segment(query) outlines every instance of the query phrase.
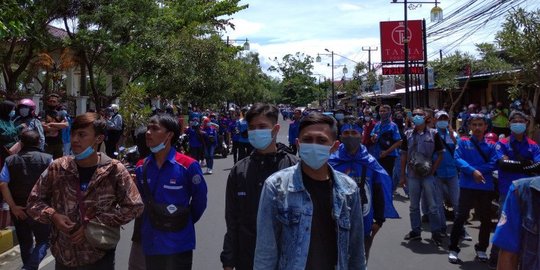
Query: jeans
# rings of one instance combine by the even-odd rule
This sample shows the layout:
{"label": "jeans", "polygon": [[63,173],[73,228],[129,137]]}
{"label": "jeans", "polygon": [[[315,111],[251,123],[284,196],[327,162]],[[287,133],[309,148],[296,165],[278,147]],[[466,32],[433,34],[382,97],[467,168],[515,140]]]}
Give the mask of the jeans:
{"label": "jeans", "polygon": [[401,155],[398,155],[394,163],[393,174],[391,175],[392,177],[393,182],[392,191],[395,192],[399,183],[400,179],[401,171]]}
{"label": "jeans", "polygon": [[146,269],[149,270],[191,270],[192,266],[193,251],[188,251],[188,252],[166,255],[156,255],[146,256]]}
{"label": "jeans", "polygon": [[113,270],[116,268],[114,267],[115,261],[115,249],[111,249],[113,250],[108,250],[103,257],[94,263],[93,264],[75,267],[71,267],[65,266],[61,264],[57,260],[55,264],[55,269],[58,270]]}
{"label": "jeans", "polygon": [[[40,223],[28,217],[24,220],[18,220],[12,214],[12,220],[13,220],[20,248],[21,256],[23,263],[23,269],[38,269],[40,263],[46,255],[50,244],[49,243],[50,225]],[[35,244],[34,241],[34,236],[35,238]]]}
{"label": "jeans", "polygon": [[468,189],[463,188],[460,190],[459,205],[458,209],[452,230],[450,240],[449,250],[459,252],[460,250],[458,245],[463,232],[464,224],[469,217],[470,211],[475,205],[475,213],[481,223],[479,234],[479,243],[474,248],[479,251],[486,251],[489,244],[489,240],[491,229],[491,218],[490,214],[491,210],[491,202],[493,194],[491,191]]}
{"label": "jeans", "polygon": [[205,156],[208,170],[209,169],[213,169],[214,158],[214,154],[216,146],[212,145],[211,145],[205,148]]}
{"label": "jeans", "polygon": [[238,161],[239,161],[246,157],[250,155],[253,150],[253,148],[249,142],[239,142],[238,155]]}
{"label": "jeans", "polygon": [[435,191],[436,193],[435,180],[434,176],[429,176],[423,179],[420,179],[412,177],[408,177],[408,183],[410,203],[410,216],[411,228],[413,232],[417,233],[421,233],[421,226],[420,203],[422,192],[424,192],[426,196],[429,213],[429,218],[431,230],[432,233],[440,231],[441,227],[439,215],[439,210],[435,200],[434,193]]}
{"label": "jeans", "polygon": [[435,195],[435,199],[436,203],[439,207],[439,215],[441,227],[442,232],[446,233],[446,220],[445,209],[444,204],[445,200],[449,200],[455,212],[458,208],[459,196],[459,184],[458,177],[456,176],[454,177],[445,178],[441,177],[437,177],[435,181],[436,190]]}
{"label": "jeans", "polygon": [[233,141],[232,144],[232,151],[234,165],[238,160],[239,148],[239,146],[240,142],[237,141]]}
{"label": "jeans", "polygon": [[392,177],[394,168],[396,157],[394,156],[387,156],[383,158],[381,158],[378,160],[380,164],[385,170],[390,177],[391,175]]}

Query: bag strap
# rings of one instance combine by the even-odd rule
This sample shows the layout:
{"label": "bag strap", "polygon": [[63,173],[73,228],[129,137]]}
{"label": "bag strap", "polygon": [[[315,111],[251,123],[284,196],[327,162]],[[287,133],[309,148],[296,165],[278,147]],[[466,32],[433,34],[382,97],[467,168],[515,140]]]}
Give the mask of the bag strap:
{"label": "bag strap", "polygon": [[144,161],[142,169],[143,185],[143,190],[150,203],[152,203],[154,202],[153,195],[150,190],[150,188],[147,179],[147,172],[148,158],[145,158]]}
{"label": "bag strap", "polygon": [[489,162],[489,158],[486,155],[481,149],[477,143],[475,142],[473,138],[471,138],[471,141],[477,150],[479,152],[486,163]]}
{"label": "bag strap", "polygon": [[453,155],[454,154],[455,148],[453,149],[451,149],[449,145],[446,142],[446,135],[443,139],[441,136],[441,142],[442,140],[443,144],[448,151]]}
{"label": "bag strap", "polygon": [[[518,161],[523,161],[527,160],[527,159],[523,157],[517,148],[515,144],[515,142],[513,145],[511,141],[509,141],[509,144],[512,149],[512,150]],[[527,144],[528,146],[528,141]]]}

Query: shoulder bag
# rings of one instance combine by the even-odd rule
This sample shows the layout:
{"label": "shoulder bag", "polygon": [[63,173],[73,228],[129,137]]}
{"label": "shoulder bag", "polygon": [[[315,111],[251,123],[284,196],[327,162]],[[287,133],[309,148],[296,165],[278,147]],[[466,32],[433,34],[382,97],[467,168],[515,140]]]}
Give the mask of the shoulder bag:
{"label": "shoulder bag", "polygon": [[173,204],[163,204],[155,202],[154,195],[151,191],[147,179],[147,166],[148,160],[146,159],[143,165],[143,191],[146,196],[146,204],[151,225],[155,229],[167,232],[174,232],[182,230],[188,223],[190,216],[191,208]]}

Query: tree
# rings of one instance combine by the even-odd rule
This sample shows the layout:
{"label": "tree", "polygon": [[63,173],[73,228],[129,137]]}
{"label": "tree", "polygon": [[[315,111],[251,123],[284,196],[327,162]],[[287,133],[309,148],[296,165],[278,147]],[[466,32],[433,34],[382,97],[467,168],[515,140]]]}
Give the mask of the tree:
{"label": "tree", "polygon": [[297,106],[305,106],[311,102],[320,100],[324,94],[319,87],[316,86],[314,77],[313,77],[313,57],[297,52],[295,55],[288,54],[283,57],[281,61],[275,59],[276,65],[270,66],[269,70],[279,72],[282,77],[281,86],[282,90],[281,97],[281,103],[290,104]]}
{"label": "tree", "polygon": [[[507,76],[507,71],[511,69],[511,65],[501,58],[494,44],[487,43],[475,44],[480,57],[479,59],[470,54],[457,51],[440,61],[430,63],[434,68],[436,75],[436,87],[437,87],[447,92],[451,102],[451,105],[449,113],[451,119],[455,108],[458,105],[467,88],[472,76],[481,72],[488,73],[494,73],[496,77]],[[466,77],[465,81],[456,99],[452,93],[454,89],[460,89],[459,77]]]}
{"label": "tree", "polygon": [[0,46],[0,52],[1,70],[6,88],[7,97],[14,98],[19,88],[20,78],[24,73],[28,66],[39,51],[45,49],[53,43],[53,38],[49,32],[49,23],[59,17],[59,6],[57,1],[6,0],[3,0],[0,6]]}
{"label": "tree", "polygon": [[[521,68],[521,74],[519,78],[521,85],[518,89],[524,92],[531,88],[533,95],[533,103],[536,107],[540,99],[540,10],[532,11],[527,11],[521,8],[516,10],[508,15],[501,31],[497,33],[496,40],[499,45],[509,56],[514,63]],[[531,127],[535,125],[535,119],[532,119]]]}

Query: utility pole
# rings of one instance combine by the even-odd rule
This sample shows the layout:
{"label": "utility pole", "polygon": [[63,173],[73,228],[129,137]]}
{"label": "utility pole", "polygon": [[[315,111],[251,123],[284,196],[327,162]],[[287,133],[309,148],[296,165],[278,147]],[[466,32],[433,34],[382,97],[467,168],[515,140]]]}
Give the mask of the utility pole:
{"label": "utility pole", "polygon": [[377,51],[378,49],[378,47],[373,48],[371,47],[362,47],[362,51],[368,51],[368,72],[371,72],[372,71],[371,58],[371,52],[373,51]]}

